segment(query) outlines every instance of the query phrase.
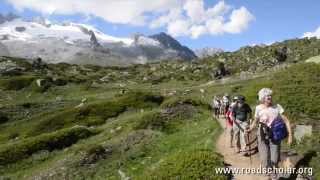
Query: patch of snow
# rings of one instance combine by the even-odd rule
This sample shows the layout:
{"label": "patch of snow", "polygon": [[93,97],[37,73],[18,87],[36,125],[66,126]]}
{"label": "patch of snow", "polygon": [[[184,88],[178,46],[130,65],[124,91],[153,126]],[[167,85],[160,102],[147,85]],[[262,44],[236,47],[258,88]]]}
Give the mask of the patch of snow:
{"label": "patch of snow", "polygon": [[[66,43],[74,42],[78,40],[82,40],[89,41],[90,39],[90,35],[89,31],[94,32],[98,40],[98,41],[110,43],[118,42],[122,42],[126,45],[132,45],[133,40],[129,38],[121,38],[115,37],[105,34],[91,26],[83,24],[67,23],[62,25],[58,24],[51,24],[51,22],[44,20],[40,22],[35,21],[31,22],[25,21],[21,19],[16,19],[10,22],[6,22],[0,25],[0,36],[8,36],[12,40],[21,40],[25,41],[39,38],[56,38],[64,40],[68,39]],[[27,29],[23,32],[18,32],[14,29],[17,27],[24,27]],[[84,32],[87,31],[88,33]]]}
{"label": "patch of snow", "polygon": [[143,36],[139,36],[137,39],[136,44],[138,45],[151,46],[149,45],[154,46],[160,46],[160,42],[150,38]]}

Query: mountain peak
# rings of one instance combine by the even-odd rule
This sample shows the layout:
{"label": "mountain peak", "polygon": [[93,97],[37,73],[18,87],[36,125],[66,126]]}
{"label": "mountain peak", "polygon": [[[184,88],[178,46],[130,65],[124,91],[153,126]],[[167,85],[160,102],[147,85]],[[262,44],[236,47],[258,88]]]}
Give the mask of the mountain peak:
{"label": "mountain peak", "polygon": [[173,49],[179,52],[179,56],[185,59],[189,60],[196,59],[197,57],[193,51],[187,47],[186,46],[182,46],[178,41],[171,36],[163,32],[161,32],[159,33],[154,35],[148,36],[151,38],[156,40],[160,42],[163,47]]}

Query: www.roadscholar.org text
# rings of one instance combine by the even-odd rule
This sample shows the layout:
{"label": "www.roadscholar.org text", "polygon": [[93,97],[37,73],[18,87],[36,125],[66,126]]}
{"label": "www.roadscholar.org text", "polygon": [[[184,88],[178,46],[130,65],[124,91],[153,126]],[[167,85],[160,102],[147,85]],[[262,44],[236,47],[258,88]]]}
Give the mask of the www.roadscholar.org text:
{"label": "www.roadscholar.org text", "polygon": [[299,174],[303,175],[312,176],[313,174],[313,170],[311,167],[301,168],[266,168],[259,166],[261,167],[255,168],[215,168],[215,173],[218,174]]}

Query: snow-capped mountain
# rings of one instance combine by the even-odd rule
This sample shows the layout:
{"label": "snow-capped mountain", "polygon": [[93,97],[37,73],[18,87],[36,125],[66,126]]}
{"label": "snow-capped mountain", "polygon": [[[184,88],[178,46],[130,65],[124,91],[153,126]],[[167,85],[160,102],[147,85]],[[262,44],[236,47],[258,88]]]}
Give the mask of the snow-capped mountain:
{"label": "snow-capped mountain", "polygon": [[36,18],[30,21],[24,20],[11,14],[10,16],[0,16],[0,55],[7,55],[19,57],[33,58],[40,57],[45,61],[53,63],[66,62],[70,63],[83,64],[112,65],[125,65],[135,63],[145,63],[151,61],[157,61],[169,59],[181,59],[188,60],[195,59],[196,55],[188,48],[182,45],[177,41],[168,35],[164,33],[151,36],[146,36],[139,34],[126,38],[110,36],[89,25],[74,23],[68,23],[56,24],[42,18]]}

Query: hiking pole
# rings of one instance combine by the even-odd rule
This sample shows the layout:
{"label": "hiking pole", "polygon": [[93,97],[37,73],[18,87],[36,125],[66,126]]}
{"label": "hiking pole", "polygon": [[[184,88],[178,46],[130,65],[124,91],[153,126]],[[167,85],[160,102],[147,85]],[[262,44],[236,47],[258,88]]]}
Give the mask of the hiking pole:
{"label": "hiking pole", "polygon": [[250,164],[250,169],[252,166],[252,161],[251,152],[251,148],[250,143],[251,145],[250,139],[249,132],[247,132],[247,139],[249,151],[247,152],[249,152],[248,156],[249,154]]}

